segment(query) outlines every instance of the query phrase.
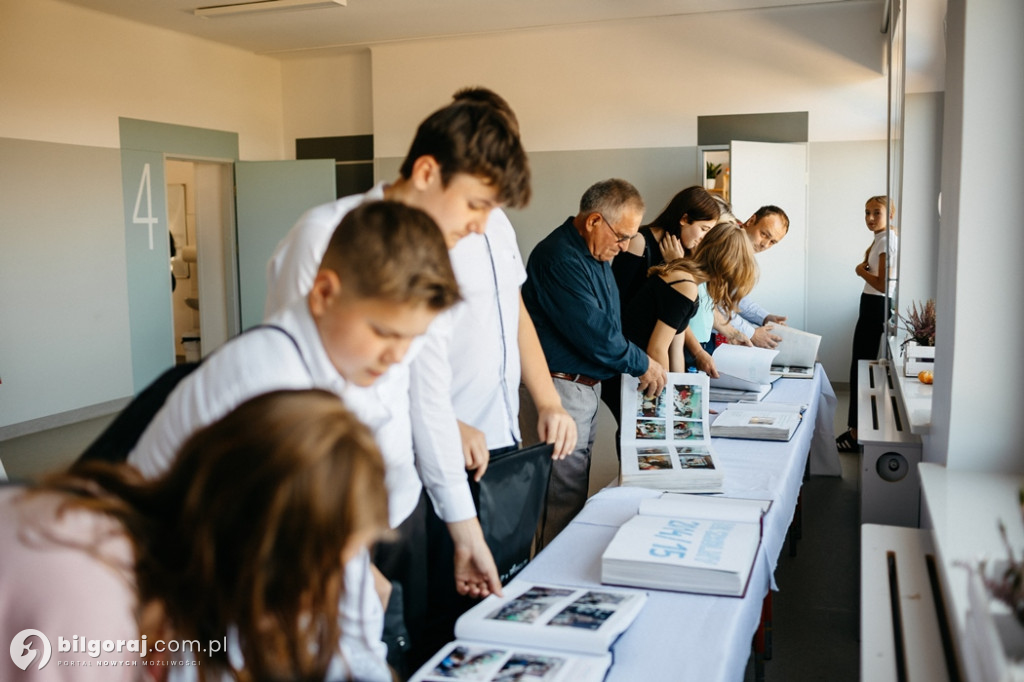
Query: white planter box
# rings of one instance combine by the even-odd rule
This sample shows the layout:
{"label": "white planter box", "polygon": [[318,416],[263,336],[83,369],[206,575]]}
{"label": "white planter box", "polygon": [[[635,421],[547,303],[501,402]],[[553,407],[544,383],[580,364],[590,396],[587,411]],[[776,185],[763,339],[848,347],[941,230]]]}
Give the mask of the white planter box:
{"label": "white planter box", "polygon": [[920,346],[915,342],[911,341],[906,344],[903,351],[904,363],[904,375],[908,377],[915,377],[923,370],[933,370],[935,359],[935,346]]}

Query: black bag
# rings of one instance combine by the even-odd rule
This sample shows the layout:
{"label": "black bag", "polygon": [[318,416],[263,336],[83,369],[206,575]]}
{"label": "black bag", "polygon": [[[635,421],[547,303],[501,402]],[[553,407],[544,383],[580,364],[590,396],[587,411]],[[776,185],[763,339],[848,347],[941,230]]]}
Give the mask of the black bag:
{"label": "black bag", "polygon": [[124,462],[151,421],[164,404],[168,396],[178,383],[198,367],[200,362],[190,362],[173,366],[164,372],[135,397],[84,452],[80,455],[75,464],[91,461],[103,461],[115,463]]}
{"label": "black bag", "polygon": [[[470,486],[485,540],[495,561],[501,583],[505,584],[529,563],[532,543],[545,502],[550,473],[553,444],[541,444],[530,447],[492,455],[482,481],[474,482],[470,476]],[[454,625],[457,618],[480,600],[456,593],[454,581],[453,544],[445,523],[435,514],[432,505],[427,504],[426,516],[429,564],[428,573],[427,616],[421,642],[413,641],[412,668],[418,668],[434,653],[454,637]]]}
{"label": "black bag", "polygon": [[[184,363],[173,366],[161,374],[133,399],[100,435],[78,458],[75,464],[91,461],[103,461],[115,463],[125,462],[151,421],[163,406],[169,395],[179,383],[200,365],[201,361]],[[262,329],[275,330],[287,336],[296,349],[304,365],[305,359],[296,340],[287,330],[272,324],[255,325],[242,334]]]}
{"label": "black bag", "polygon": [[544,443],[493,456],[481,481],[470,483],[484,535],[495,561],[502,584],[506,584],[529,562],[532,542],[545,501],[550,473],[553,445]]}

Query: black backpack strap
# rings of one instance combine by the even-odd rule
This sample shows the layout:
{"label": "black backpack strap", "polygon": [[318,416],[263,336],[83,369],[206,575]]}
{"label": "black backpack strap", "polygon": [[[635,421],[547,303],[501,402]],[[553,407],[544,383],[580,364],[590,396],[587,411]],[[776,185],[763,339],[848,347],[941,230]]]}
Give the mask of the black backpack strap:
{"label": "black backpack strap", "polygon": [[123,462],[137,443],[145,429],[166,401],[167,397],[177,384],[199,366],[200,362],[190,362],[173,366],[160,375],[136,396],[129,403],[88,448],[77,458],[76,463],[91,461]]}
{"label": "black backpack strap", "polygon": [[278,331],[286,336],[290,340],[294,347],[307,372],[312,375],[310,368],[303,354],[302,350],[294,336],[284,328],[273,324],[260,324],[246,330],[243,334],[260,329],[270,329]]}
{"label": "black backpack strap", "polygon": [[[166,402],[168,396],[180,382],[200,365],[200,361],[178,364],[166,370],[137,395],[78,458],[75,463],[90,461],[124,462],[135,447],[146,428]],[[311,374],[309,366],[295,337],[284,328],[271,324],[262,324],[247,329],[243,334],[263,328],[272,329],[284,334],[293,344],[307,372]]]}

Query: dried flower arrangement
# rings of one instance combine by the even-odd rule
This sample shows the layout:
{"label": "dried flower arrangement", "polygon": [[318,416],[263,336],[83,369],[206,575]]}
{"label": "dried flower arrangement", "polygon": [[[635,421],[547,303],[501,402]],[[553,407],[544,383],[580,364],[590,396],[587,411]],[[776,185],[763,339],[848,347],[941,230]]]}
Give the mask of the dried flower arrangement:
{"label": "dried flower arrangement", "polygon": [[910,335],[904,345],[911,340],[922,346],[931,347],[935,345],[936,321],[935,303],[934,299],[930,299],[919,308],[917,302],[913,302],[906,317],[900,316],[904,328]]}
{"label": "dried flower arrangement", "polygon": [[[1007,551],[1008,560],[1005,569],[995,577],[990,577],[986,575],[987,562],[983,560],[979,564],[979,572],[985,585],[992,597],[1006,604],[1011,610],[1018,622],[1024,626],[1024,556],[1019,562],[1015,557],[1007,537],[1005,526],[1000,519],[999,524],[1000,534]],[[1024,488],[1018,493],[1022,511],[1024,517]]]}

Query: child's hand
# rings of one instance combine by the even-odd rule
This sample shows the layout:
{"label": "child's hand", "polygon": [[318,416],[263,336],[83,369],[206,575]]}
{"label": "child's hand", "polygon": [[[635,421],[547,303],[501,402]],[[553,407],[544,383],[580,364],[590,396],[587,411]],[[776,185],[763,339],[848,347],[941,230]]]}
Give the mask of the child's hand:
{"label": "child's hand", "polygon": [[685,250],[679,238],[666,232],[662,239],[659,242],[659,247],[665,262],[685,257]]}

